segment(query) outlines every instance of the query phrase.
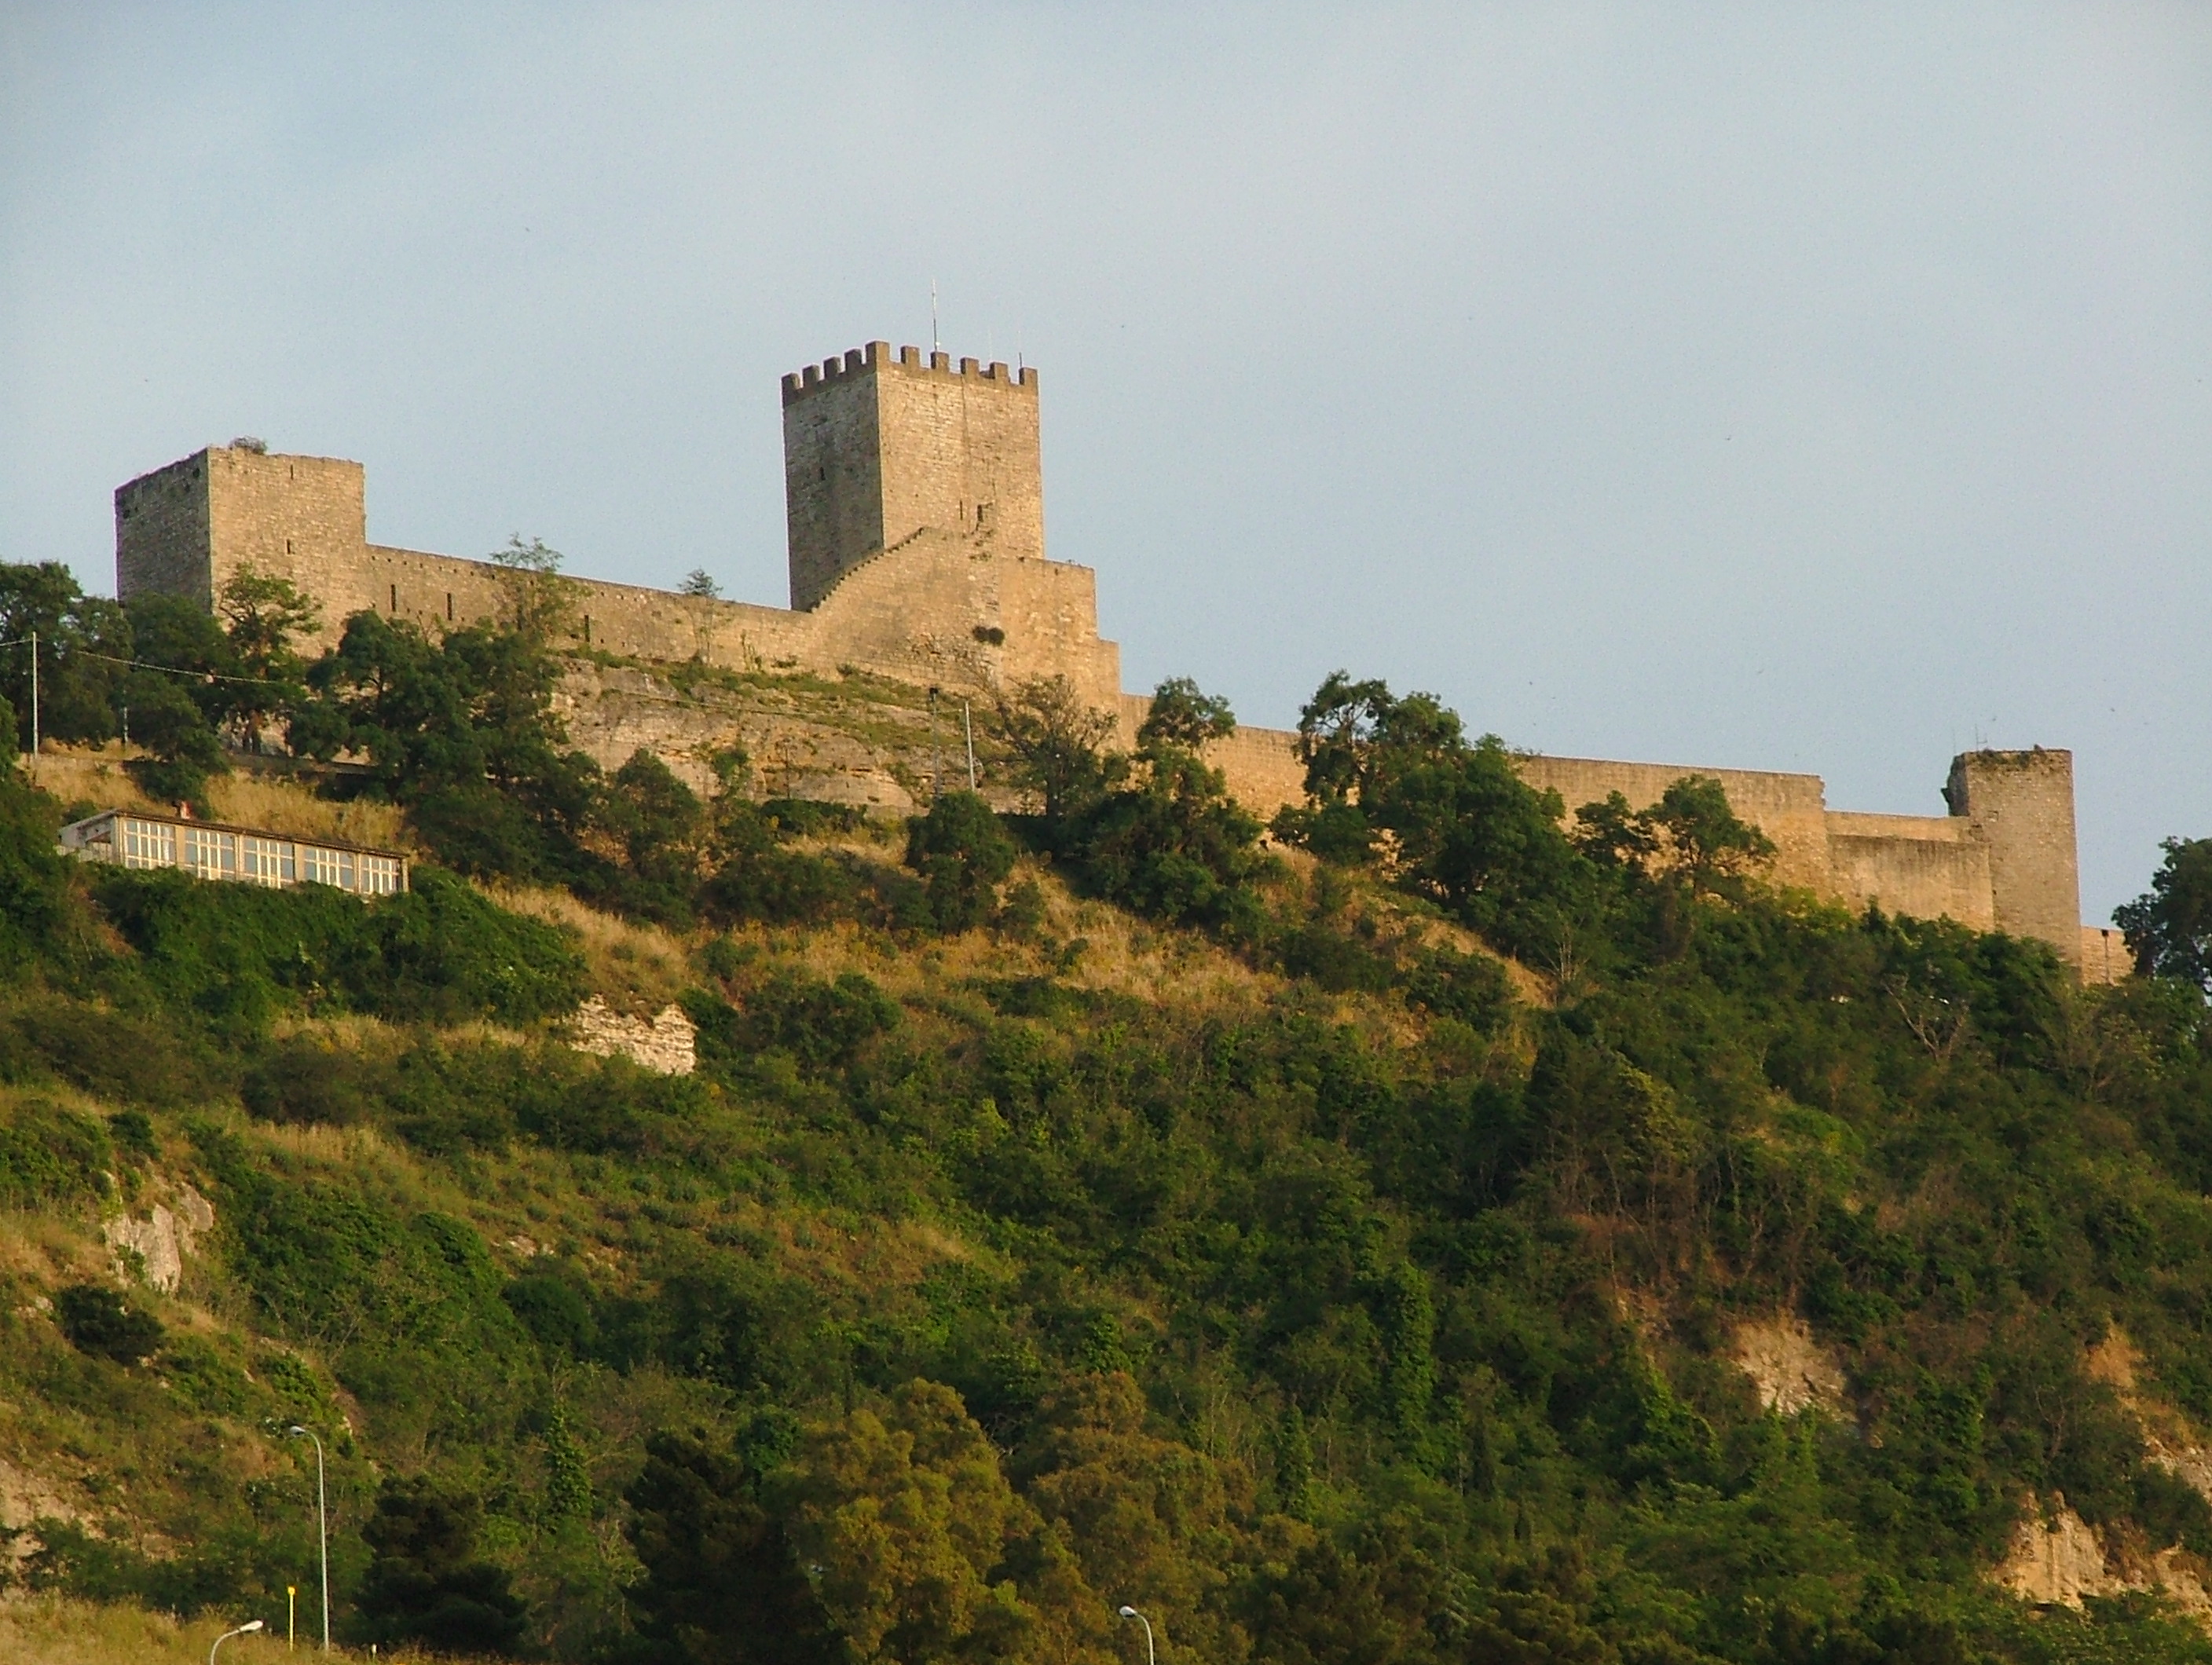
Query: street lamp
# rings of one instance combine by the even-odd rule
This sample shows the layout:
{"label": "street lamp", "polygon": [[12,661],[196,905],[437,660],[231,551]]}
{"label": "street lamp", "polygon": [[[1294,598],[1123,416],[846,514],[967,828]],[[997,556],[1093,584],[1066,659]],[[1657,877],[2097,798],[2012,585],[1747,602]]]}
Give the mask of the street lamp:
{"label": "street lamp", "polygon": [[320,1569],[322,1632],[322,1650],[326,1653],[330,1651],[330,1606],[327,1548],[327,1522],[324,1451],[319,1436],[301,1425],[294,1425],[288,1431],[289,1437],[307,1437],[313,1442],[318,1461],[318,1508]]}
{"label": "street lamp", "polygon": [[223,1642],[239,1635],[262,1631],[264,1622],[257,1619],[223,1633],[216,1638],[211,1645],[209,1656],[210,1665],[215,1665],[216,1653]]}
{"label": "street lamp", "polygon": [[1118,1610],[1118,1616],[1124,1619],[1134,1619],[1143,1626],[1147,1643],[1147,1665],[1156,1665],[1152,1630],[1148,1619],[1132,1606],[1123,1605]]}

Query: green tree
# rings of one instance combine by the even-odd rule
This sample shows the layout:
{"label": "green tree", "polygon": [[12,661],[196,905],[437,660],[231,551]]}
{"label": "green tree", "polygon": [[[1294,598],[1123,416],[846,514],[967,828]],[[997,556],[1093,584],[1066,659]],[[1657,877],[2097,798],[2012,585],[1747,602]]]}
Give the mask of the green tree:
{"label": "green tree", "polygon": [[128,1365],[159,1350],[165,1335],[164,1326],[152,1315],[130,1306],[115,1291],[102,1285],[79,1282],[58,1290],[53,1298],[56,1322],[70,1341],[82,1351]]}
{"label": "green tree", "polygon": [[434,1650],[510,1654],[519,1650],[526,1630],[526,1606],[512,1590],[507,1571],[476,1554],[482,1508],[474,1498],[440,1487],[427,1480],[387,1480],[362,1535],[374,1555],[358,1595],[358,1607],[374,1639],[381,1643],[416,1642]]}
{"label": "green tree", "polygon": [[626,1494],[631,1512],[627,1531],[644,1574],[627,1592],[631,1611],[652,1665],[844,1665],[846,1652],[781,1524],[761,1502],[757,1473],[702,1435],[663,1432],[647,1437],[644,1467]]}
{"label": "green tree", "polygon": [[707,809],[696,795],[655,755],[641,748],[610,778],[595,812],[598,823],[621,839],[629,871],[644,890],[637,898],[640,909],[677,923],[688,922],[690,895],[697,882],[708,819]]}
{"label": "green tree", "polygon": [[348,750],[367,751],[380,787],[407,808],[418,829],[441,860],[465,872],[557,880],[605,878],[580,842],[599,802],[601,775],[588,757],[567,746],[565,727],[551,708],[559,669],[541,640],[524,632],[478,624],[455,630],[433,643],[414,624],[363,611],[349,617],[339,647],[310,670],[316,697],[292,722],[293,743],[307,755],[329,757]]}
{"label": "green tree", "polygon": [[1127,767],[1111,770],[1114,783],[1072,819],[1063,848],[1076,860],[1087,883],[1098,893],[1145,915],[1249,934],[1260,929],[1261,908],[1252,884],[1268,865],[1256,847],[1262,825],[1229,795],[1222,773],[1207,766],[1192,745],[1206,736],[1234,732],[1234,718],[1225,702],[1203,695],[1188,678],[1164,682],[1142,729],[1146,738]]}
{"label": "green tree", "polygon": [[320,628],[319,605],[301,592],[291,581],[243,568],[228,578],[216,605],[228,648],[227,677],[212,687],[219,711],[235,726],[246,750],[262,751],[265,731],[306,699],[305,663],[295,645],[297,639]]}
{"label": "green tree", "polygon": [[1504,744],[1493,735],[1468,743],[1458,717],[1428,694],[1394,696],[1381,681],[1354,681],[1340,671],[1327,679],[1301,714],[1299,750],[1306,765],[1307,807],[1277,820],[1278,832],[1340,860],[1369,858],[1387,843],[1389,872],[1396,883],[1445,907],[1501,947],[1565,972],[1589,939],[1602,938],[1602,905],[1591,863],[1560,829],[1565,808],[1555,793],[1539,793],[1523,782]]}
{"label": "green tree", "polygon": [[2139,974],[2185,980],[2212,994],[2212,839],[2191,840],[2173,837],[2161,842],[2164,859],[2147,893],[2116,909],[2113,921],[2124,932]]}
{"label": "green tree", "polygon": [[16,714],[19,727],[9,750],[19,750],[28,745],[31,684],[30,635],[39,636],[39,715],[42,737],[69,742],[94,742],[111,738],[116,732],[112,696],[133,651],[131,626],[121,607],[112,600],[84,594],[67,565],[51,561],[34,564],[0,564],[0,640],[20,645],[0,648],[0,692]]}
{"label": "green tree", "polygon": [[1017,851],[995,813],[981,798],[972,793],[955,792],[937,798],[927,815],[911,820],[905,862],[924,879],[930,913],[939,930],[950,934],[988,923],[996,911],[998,887],[1012,871]]}
{"label": "green tree", "polygon": [[565,556],[537,537],[526,541],[514,533],[505,545],[489,554],[489,561],[500,570],[499,581],[504,596],[506,629],[541,647],[572,633],[582,592],[581,586],[560,574]]}
{"label": "green tree", "polygon": [[1159,684],[1137,737],[1139,746],[1165,744],[1197,751],[1206,743],[1234,736],[1237,723],[1229,702],[1222,697],[1205,695],[1192,678],[1174,677]]}
{"label": "green tree", "polygon": [[999,736],[1014,756],[1014,782],[1036,796],[1048,829],[1055,827],[1103,790],[1108,778],[1103,747],[1117,726],[1114,714],[1089,707],[1066,677],[1056,676],[1020,682],[996,704],[996,726]]}
{"label": "green tree", "polygon": [[1030,1517],[1000,1471],[997,1452],[950,1388],[915,1380],[879,1407],[865,1407],[810,1434],[784,1485],[788,1529],[802,1565],[820,1569],[813,1582],[824,1607],[858,1661],[920,1665],[957,1658],[987,1659],[1016,1657],[1036,1617],[1011,1583],[994,1583],[991,1576]]}
{"label": "green tree", "polygon": [[208,779],[229,769],[219,732],[227,699],[218,678],[236,670],[231,647],[215,616],[185,597],[148,593],[134,599],[127,611],[136,657],[143,662],[129,670],[112,691],[118,726],[151,755],[128,766],[135,781],[151,795],[171,803],[199,799]]}

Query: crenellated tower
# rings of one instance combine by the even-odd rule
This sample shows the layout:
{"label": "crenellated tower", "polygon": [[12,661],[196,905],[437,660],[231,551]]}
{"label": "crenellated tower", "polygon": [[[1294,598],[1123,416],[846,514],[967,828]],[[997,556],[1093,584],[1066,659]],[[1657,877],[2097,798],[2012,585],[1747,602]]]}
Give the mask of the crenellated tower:
{"label": "crenellated tower", "polygon": [[851,568],[931,529],[975,542],[979,553],[1040,561],[1044,554],[1037,372],[951,356],[878,341],[782,378],[791,605],[800,611],[814,610]]}

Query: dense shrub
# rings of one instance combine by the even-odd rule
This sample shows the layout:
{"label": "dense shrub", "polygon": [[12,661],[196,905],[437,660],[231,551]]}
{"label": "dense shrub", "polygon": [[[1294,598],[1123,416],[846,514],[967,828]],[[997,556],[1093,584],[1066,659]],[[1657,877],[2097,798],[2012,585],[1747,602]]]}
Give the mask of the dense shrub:
{"label": "dense shrub", "polygon": [[581,958],[558,928],[501,909],[459,878],[418,867],[407,893],[367,902],[321,885],[278,890],[243,884],[205,884],[181,873],[133,872],[100,869],[95,892],[103,908],[138,954],[146,978],[165,1000],[228,1029],[255,1030],[285,1009],[353,1011],[397,1019],[430,1018],[450,1022],[477,1016],[525,1023],[572,1009],[582,995],[584,977]]}
{"label": "dense shrub", "polygon": [[70,1342],[83,1352],[128,1365],[159,1350],[165,1335],[164,1326],[150,1314],[130,1305],[117,1291],[100,1284],[78,1283],[57,1290],[53,1302],[56,1322]]}
{"label": "dense shrub", "polygon": [[0,1119],[0,1206],[21,1209],[98,1196],[106,1189],[106,1171],[112,1163],[110,1141],[99,1124],[78,1114],[33,1099],[13,1103]]}

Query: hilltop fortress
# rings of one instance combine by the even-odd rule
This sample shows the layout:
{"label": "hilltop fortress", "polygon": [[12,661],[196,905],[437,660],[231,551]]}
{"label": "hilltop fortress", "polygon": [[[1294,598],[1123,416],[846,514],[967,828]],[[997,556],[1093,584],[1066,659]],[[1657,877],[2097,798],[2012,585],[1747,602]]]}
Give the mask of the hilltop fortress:
{"label": "hilltop fortress", "polygon": [[[1098,635],[1094,572],[1045,557],[1037,373],[877,342],[782,378],[790,603],[788,610],[601,581],[577,580],[577,646],[624,660],[699,665],[754,676],[870,677],[974,699],[1027,678],[1060,675],[1131,736],[1147,701],[1121,691],[1118,647]],[[2070,753],[2042,750],[1968,752],[1952,761],[1942,817],[1832,811],[1817,775],[1530,756],[1521,765],[1531,785],[1559,791],[1569,810],[1618,791],[1640,808],[1686,774],[1718,778],[1735,809],[1777,843],[1776,879],[1834,901],[2040,938],[2088,981],[2110,981],[2128,969],[2118,933],[2081,923]],[[321,604],[328,643],[349,614],[368,609],[436,631],[496,616],[507,593],[491,563],[370,544],[362,464],[214,446],[128,483],[115,492],[118,594],[182,594],[210,606],[230,575],[244,568],[288,578]],[[650,678],[580,668],[568,700],[578,741],[611,766],[647,744],[688,775],[731,731],[729,716],[653,693]],[[1300,797],[1303,773],[1289,732],[1244,727],[1209,752],[1238,797],[1263,816]],[[805,780],[823,794],[898,809],[913,801],[889,771],[857,755],[832,757]]]}

